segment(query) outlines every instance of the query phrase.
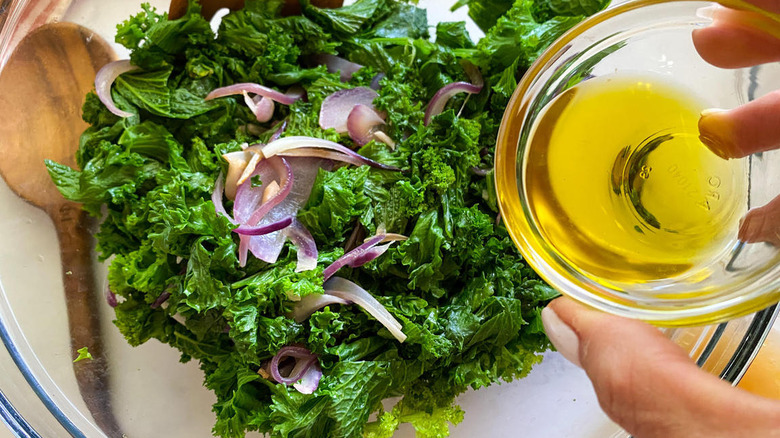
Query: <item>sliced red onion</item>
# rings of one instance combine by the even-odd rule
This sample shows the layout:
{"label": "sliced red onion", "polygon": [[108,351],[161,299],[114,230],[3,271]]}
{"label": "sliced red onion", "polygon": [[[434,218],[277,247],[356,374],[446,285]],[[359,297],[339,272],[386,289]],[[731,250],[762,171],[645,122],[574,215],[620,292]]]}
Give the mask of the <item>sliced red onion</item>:
{"label": "sliced red onion", "polygon": [[359,166],[366,164],[365,161],[357,157],[354,157],[330,150],[326,150],[314,148],[300,148],[283,153],[283,157],[315,158],[319,158],[342,162]]}
{"label": "sliced red onion", "polygon": [[331,167],[330,162],[323,160],[308,158],[289,157],[285,159],[289,164],[295,175],[295,182],[287,199],[290,209],[295,209],[295,212],[308,201],[311,191],[320,169],[322,168],[327,170]]}
{"label": "sliced red onion", "polygon": [[272,100],[285,105],[292,105],[297,99],[275,90],[255,83],[239,83],[228,86],[215,89],[206,96],[205,101],[232,95],[239,95],[245,92],[254,94],[266,97]]}
{"label": "sliced red onion", "polygon": [[[250,225],[256,225],[272,209],[285,200],[292,190],[294,182],[294,175],[292,169],[287,160],[281,157],[277,160],[266,160],[271,166],[280,180],[281,184],[275,192],[271,194],[263,193],[263,203],[252,213],[247,222]],[[271,190],[272,183],[268,183],[265,190]]]}
{"label": "sliced red onion", "polygon": [[186,326],[186,318],[180,314],[179,313],[175,313],[177,314],[171,315],[171,318],[180,324],[184,326]]}
{"label": "sliced red onion", "polygon": [[359,267],[377,258],[386,252],[392,243],[392,241],[383,245],[379,245],[368,249],[364,252],[353,259],[347,266],[354,268]]}
{"label": "sliced red onion", "polygon": [[379,90],[381,87],[380,81],[386,76],[385,73],[377,73],[373,78],[369,87],[375,90]]}
{"label": "sliced red onion", "polygon": [[291,98],[295,99],[296,101],[299,100],[307,101],[307,92],[302,86],[298,85],[294,85],[289,88],[285,94]]}
{"label": "sliced red onion", "polygon": [[350,251],[358,246],[358,242],[362,240],[365,236],[365,229],[359,220],[358,220],[344,246],[345,253],[346,252]]}
{"label": "sliced red onion", "polygon": [[351,89],[340,90],[326,97],[322,103],[319,116],[319,123],[322,129],[334,129],[339,133],[344,133],[348,131],[347,123],[347,119],[354,106],[360,104],[373,108],[373,101],[378,95],[375,90],[365,87],[359,87]]}
{"label": "sliced red onion", "polygon": [[373,139],[373,135],[378,126],[384,125],[385,121],[373,109],[361,104],[354,106],[347,119],[347,126],[349,135],[352,140],[359,145],[362,146],[368,143]]}
{"label": "sliced red onion", "polygon": [[470,82],[474,85],[480,88],[484,86],[484,82],[483,77],[478,67],[472,63],[466,60],[462,60],[461,64],[466,74],[469,78]]}
{"label": "sliced red onion", "polygon": [[255,96],[254,98],[250,97],[246,91],[243,91],[243,94],[245,102],[255,116],[258,122],[264,123],[269,121],[273,116],[275,105],[272,99],[262,96]]}
{"label": "sliced red onion", "polygon": [[120,110],[115,104],[111,95],[111,89],[112,85],[118,76],[124,73],[138,69],[138,67],[131,64],[129,59],[127,60],[120,60],[108,63],[99,70],[95,78],[95,85],[96,93],[100,100],[107,108],[112,113],[120,117],[129,117],[135,114]]}
{"label": "sliced red onion", "polygon": [[224,206],[222,199],[224,192],[223,173],[222,175],[221,171],[216,180],[214,190],[211,199],[215,207],[216,214],[221,214],[227,218],[231,223],[236,224],[235,220],[228,214]]}
{"label": "sliced red onion", "polygon": [[372,134],[374,139],[385,144],[391,148],[393,150],[395,149],[396,145],[395,141],[392,140],[385,132],[377,130]]}
{"label": "sliced red onion", "polygon": [[228,164],[228,171],[225,182],[225,194],[227,198],[232,200],[235,199],[237,190],[238,182],[252,156],[250,152],[243,150],[223,154],[222,157]]}
{"label": "sliced red onion", "polygon": [[109,288],[111,287],[106,287],[105,295],[107,304],[111,307],[114,308],[118,306],[118,302],[116,294]]}
{"label": "sliced red onion", "polygon": [[479,94],[484,86],[479,86],[464,82],[456,82],[447,85],[440,89],[433,97],[429,103],[425,113],[424,122],[426,126],[430,123],[431,119],[442,112],[450,98],[462,92],[473,94]]}
{"label": "sliced red onion", "polygon": [[253,174],[259,163],[263,157],[259,152],[250,152],[248,148],[245,152],[250,153],[251,158],[247,163],[243,171],[236,182],[237,186],[244,184]]}
{"label": "sliced red onion", "polygon": [[[286,158],[292,171],[295,176],[288,195],[275,207],[269,210],[256,225],[262,225],[271,223],[287,217],[295,217],[298,211],[307,201],[318,172],[323,161],[309,158]],[[285,243],[286,236],[280,230],[266,235],[246,237],[242,236],[242,241],[240,246],[239,261],[242,251],[245,255],[247,250],[251,251],[254,256],[268,263],[275,263]]]}
{"label": "sliced red onion", "polygon": [[270,137],[269,142],[269,143],[279,139],[286,129],[288,121],[284,119],[272,136]]}
{"label": "sliced red onion", "polygon": [[299,323],[307,319],[315,312],[329,305],[336,304],[347,305],[352,304],[351,302],[335,296],[327,294],[311,294],[303,297],[300,301],[296,302],[290,315],[295,321]]}
{"label": "sliced red onion", "polygon": [[323,286],[326,293],[332,295],[351,301],[360,306],[389,330],[392,335],[401,343],[406,339],[406,335],[401,331],[402,326],[379,301],[368,292],[349,280],[339,277],[331,277]]}
{"label": "sliced red onion", "polygon": [[238,127],[238,131],[244,133],[252,135],[257,137],[263,134],[266,131],[259,126],[253,123],[247,123],[249,124],[242,125]]}
{"label": "sliced red onion", "polygon": [[[408,239],[408,237],[400,234],[394,233],[385,233],[384,231],[380,232],[377,233],[379,234],[384,234],[384,239],[379,243],[391,242],[400,241],[404,241]],[[365,239],[364,242],[368,241],[370,239]]]}
{"label": "sliced red onion", "polygon": [[349,252],[345,254],[323,270],[323,275],[325,282],[339,270],[344,266],[348,266],[354,268],[358,267],[378,257],[384,253],[392,242],[396,240],[406,240],[406,237],[394,234],[392,236],[398,236],[401,238],[395,238],[384,245],[377,247],[378,244],[385,242],[388,235],[384,234],[377,234]]}
{"label": "sliced red onion", "polygon": [[[234,217],[237,222],[251,227],[269,225],[280,220],[293,216],[296,212],[292,212],[260,222],[268,213],[285,200],[291,191],[294,182],[292,169],[284,158],[276,157],[278,159],[267,159],[260,162],[248,181],[239,186],[234,204]],[[261,236],[241,236],[239,246],[239,262],[241,267],[245,266],[248,251],[252,252],[258,258],[269,263],[275,262],[285,238],[275,231]],[[264,192],[277,178],[281,181],[280,189],[263,203]],[[253,246],[252,242],[256,240],[264,240],[264,236],[278,236],[274,238],[274,243],[268,248],[269,252],[260,245]],[[262,183],[261,187],[252,187],[251,180],[255,176],[259,177]]]}
{"label": "sliced red onion", "polygon": [[316,362],[312,365],[308,369],[297,383],[293,384],[293,387],[299,392],[303,394],[311,394],[315,392],[322,377],[322,372],[319,363]]}
{"label": "sliced red onion", "polygon": [[314,56],[314,59],[318,64],[325,65],[329,73],[340,72],[340,79],[342,82],[346,82],[350,80],[355,72],[361,69],[364,66],[349,61],[343,58],[329,54],[322,54]]}
{"label": "sliced red onion", "polygon": [[158,308],[169,299],[171,295],[168,291],[161,293],[158,297],[150,306],[153,310]]}
{"label": "sliced red onion", "polygon": [[[263,147],[262,151],[264,156],[271,157],[276,155],[287,156],[313,156],[347,162],[356,165],[367,165],[385,170],[400,171],[398,168],[382,164],[358,154],[345,146],[327,140],[310,137],[300,136],[291,136],[276,140]],[[322,149],[330,151],[338,152],[338,154],[331,154],[326,157],[322,154],[318,155],[314,154],[314,149]],[[306,151],[293,152],[298,149],[305,149]]]}
{"label": "sliced red onion", "polygon": [[250,252],[257,258],[267,263],[276,263],[284,245],[285,237],[281,232],[275,232],[259,236],[242,236],[240,241],[239,252],[239,258],[240,266],[245,266],[246,262],[247,253]]}
{"label": "sliced red onion", "polygon": [[232,231],[240,235],[253,236],[264,235],[287,228],[294,222],[292,216],[278,221],[277,221],[267,225],[257,226],[240,226]]}
{"label": "sliced red onion", "polygon": [[[233,212],[236,220],[243,225],[254,226],[258,225],[261,218],[285,199],[290,192],[294,179],[292,170],[288,162],[282,156],[270,159],[261,160],[255,169],[245,181],[237,189]],[[280,189],[263,203],[264,192],[273,182],[278,180]],[[258,187],[252,187],[251,180],[257,176],[262,184]]]}
{"label": "sliced red onion", "polygon": [[315,269],[317,265],[318,251],[315,241],[310,232],[297,220],[293,220],[291,225],[284,230],[285,236],[297,247],[297,264],[295,272],[301,272]]}
{"label": "sliced red onion", "polygon": [[[305,348],[293,346],[285,346],[280,349],[272,359],[269,367],[270,375],[276,382],[290,385],[295,383],[300,380],[310,367],[318,361],[318,357]],[[288,358],[292,358],[296,359],[296,363],[289,375],[283,378],[279,370],[280,362]]]}
{"label": "sliced red onion", "polygon": [[485,169],[474,166],[470,168],[472,172],[473,173],[478,176],[485,176],[493,169]]}

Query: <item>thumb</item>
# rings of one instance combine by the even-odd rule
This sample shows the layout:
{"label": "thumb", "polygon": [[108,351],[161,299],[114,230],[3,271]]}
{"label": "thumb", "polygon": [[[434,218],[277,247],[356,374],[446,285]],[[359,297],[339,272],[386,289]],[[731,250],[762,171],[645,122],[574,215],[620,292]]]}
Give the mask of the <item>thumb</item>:
{"label": "thumb", "polygon": [[684,350],[665,337],[657,328],[641,322],[606,314],[583,306],[567,298],[559,298],[550,303],[542,313],[545,329],[552,342],[565,357],[585,370],[592,382],[602,408],[612,419],[637,438],[746,437],[780,437],[780,403],[759,397],[735,388],[714,376],[699,369]]}

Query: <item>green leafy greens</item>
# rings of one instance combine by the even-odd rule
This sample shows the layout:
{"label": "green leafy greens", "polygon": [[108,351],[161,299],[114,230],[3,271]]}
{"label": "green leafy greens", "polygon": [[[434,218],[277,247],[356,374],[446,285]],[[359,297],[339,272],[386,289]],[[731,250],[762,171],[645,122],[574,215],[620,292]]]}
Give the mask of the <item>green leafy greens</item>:
{"label": "green leafy greens", "polygon": [[84,347],[77,350],[78,355],[76,359],[73,360],[74,363],[79,362],[83,360],[89,360],[93,359],[93,355],[89,352],[87,347]]}
{"label": "green leafy greens", "polygon": [[[141,69],[119,76],[111,92],[116,105],[137,115],[121,120],[109,112],[92,93],[86,97],[83,116],[91,126],[82,134],[78,156],[79,171],[48,161],[50,175],[66,198],[83,203],[85,210],[103,219],[97,238],[101,259],[110,258],[109,286],[120,298],[114,323],[132,346],[154,338],[181,350],[181,361],[198,360],[205,375],[205,385],[217,395],[215,435],[240,438],[250,429],[281,437],[390,437],[400,423],[412,423],[421,437],[444,437],[464,416],[453,400],[462,391],[525,376],[549,346],[540,324],[540,308],[556,294],[523,261],[497,218],[492,182],[473,168],[492,168],[495,137],[504,106],[522,73],[550,42],[583,17],[605,6],[602,2],[468,0],[472,15],[488,34],[474,45],[462,23],[439,23],[432,42],[424,9],[395,0],[360,0],[339,9],[321,9],[302,0],[302,16],[281,17],[281,1],[247,0],[244,9],[226,15],[215,35],[193,1],[184,17],[173,21],[148,6],[119,26],[116,40],[131,50],[131,61]],[[396,149],[372,141],[358,151],[369,158],[405,169],[401,174],[356,166],[319,171],[310,198],[297,216],[313,235],[320,250],[318,269],[295,273],[295,248],[289,244],[273,266],[255,259],[240,268],[237,257],[238,239],[229,220],[216,212],[210,197],[217,177],[226,166],[220,155],[239,150],[242,143],[266,142],[282,120],[288,125],[284,134],[323,137],[354,147],[349,138],[318,128],[318,108],[326,96],[339,89],[368,85],[378,72],[385,73],[375,105],[387,113],[387,134],[398,142]],[[344,245],[357,226],[370,235],[381,227],[410,237],[364,267],[339,272],[372,293],[401,323],[408,340],[399,344],[380,323],[356,306],[328,306],[301,323],[287,317],[296,298],[323,293],[322,269],[344,253]],[[281,347],[302,344],[318,356],[324,375],[317,390],[309,396],[261,377],[258,371]],[[240,97],[203,101],[211,89],[239,82],[255,82],[282,90],[294,84],[306,89],[309,100],[278,106],[274,121],[259,125]],[[461,61],[479,65],[487,83],[483,92],[467,100],[459,95],[426,127],[422,122],[426,104],[442,85],[467,79]],[[310,60],[316,54],[335,54],[365,66],[347,83]],[[383,411],[382,400],[403,396],[394,409]],[[165,306],[153,305],[163,293],[169,295]]]}

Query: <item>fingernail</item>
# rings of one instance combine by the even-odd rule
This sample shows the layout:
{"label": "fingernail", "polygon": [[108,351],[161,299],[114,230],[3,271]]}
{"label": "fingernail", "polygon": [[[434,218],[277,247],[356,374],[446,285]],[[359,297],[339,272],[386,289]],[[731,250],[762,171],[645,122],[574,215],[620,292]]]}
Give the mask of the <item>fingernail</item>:
{"label": "fingernail", "polygon": [[720,109],[706,109],[702,111],[698,124],[700,141],[714,153],[724,159],[737,158],[738,155],[728,133],[727,124],[723,115],[727,111]]}
{"label": "fingernail", "polygon": [[701,117],[706,117],[722,113],[727,111],[728,110],[717,108],[708,108],[703,110],[702,110],[700,114]]}
{"label": "fingernail", "polygon": [[708,19],[712,19],[714,18],[716,11],[720,8],[716,5],[710,5],[712,6],[703,7],[696,10],[696,16],[701,18]]}
{"label": "fingernail", "polygon": [[545,331],[550,340],[555,347],[565,358],[578,367],[582,367],[579,358],[579,338],[573,329],[568,325],[562,321],[559,317],[549,306],[542,310],[542,320]]}

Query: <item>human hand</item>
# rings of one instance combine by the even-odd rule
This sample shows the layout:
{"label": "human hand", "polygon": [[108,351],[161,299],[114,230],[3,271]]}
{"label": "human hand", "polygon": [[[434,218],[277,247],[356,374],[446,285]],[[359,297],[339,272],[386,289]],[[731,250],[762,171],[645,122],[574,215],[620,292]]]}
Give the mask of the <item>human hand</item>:
{"label": "human hand", "polygon": [[584,369],[592,382],[602,408],[608,416],[636,438],[703,438],[780,437],[780,401],[766,399],[737,388],[698,368],[683,349],[665,337],[660,330],[642,322],[607,314],[585,307],[566,297],[553,300],[542,312],[543,323],[547,334],[560,353],[570,361]]}
{"label": "human hand", "polygon": [[[780,21],[780,17],[773,19],[754,12],[739,11],[721,7],[704,9],[704,15],[713,18],[713,25],[693,31],[693,41],[697,50],[704,59],[714,65],[725,68],[740,68],[758,64],[780,61]],[[713,152],[726,159],[744,157],[751,154],[780,148],[780,89],[737,108],[726,111],[706,111],[699,121],[700,138]],[[739,231],[739,240],[747,243],[764,242],[780,247],[780,196],[765,205],[751,210],[742,220]],[[753,4],[771,13],[780,14],[780,0],[750,0]]]}
{"label": "human hand", "polygon": [[[780,402],[759,397],[737,388],[698,368],[683,349],[668,339],[657,329],[644,323],[607,314],[587,308],[566,297],[553,300],[542,313],[545,330],[556,348],[569,360],[585,370],[592,382],[602,408],[612,419],[637,438],[697,438],[780,437]],[[780,60],[780,23],[753,12],[716,8],[703,12],[713,18],[713,25],[693,32],[694,44],[703,58],[714,65],[725,68],[738,68]],[[711,150],[726,159],[743,157],[754,153],[780,148],[780,90],[732,110],[704,112],[699,124],[701,139]],[[780,196],[766,205],[749,211],[740,225],[739,240],[746,242],[764,242],[780,246]],[[780,0],[751,0],[754,4],[768,11],[780,14]]]}

